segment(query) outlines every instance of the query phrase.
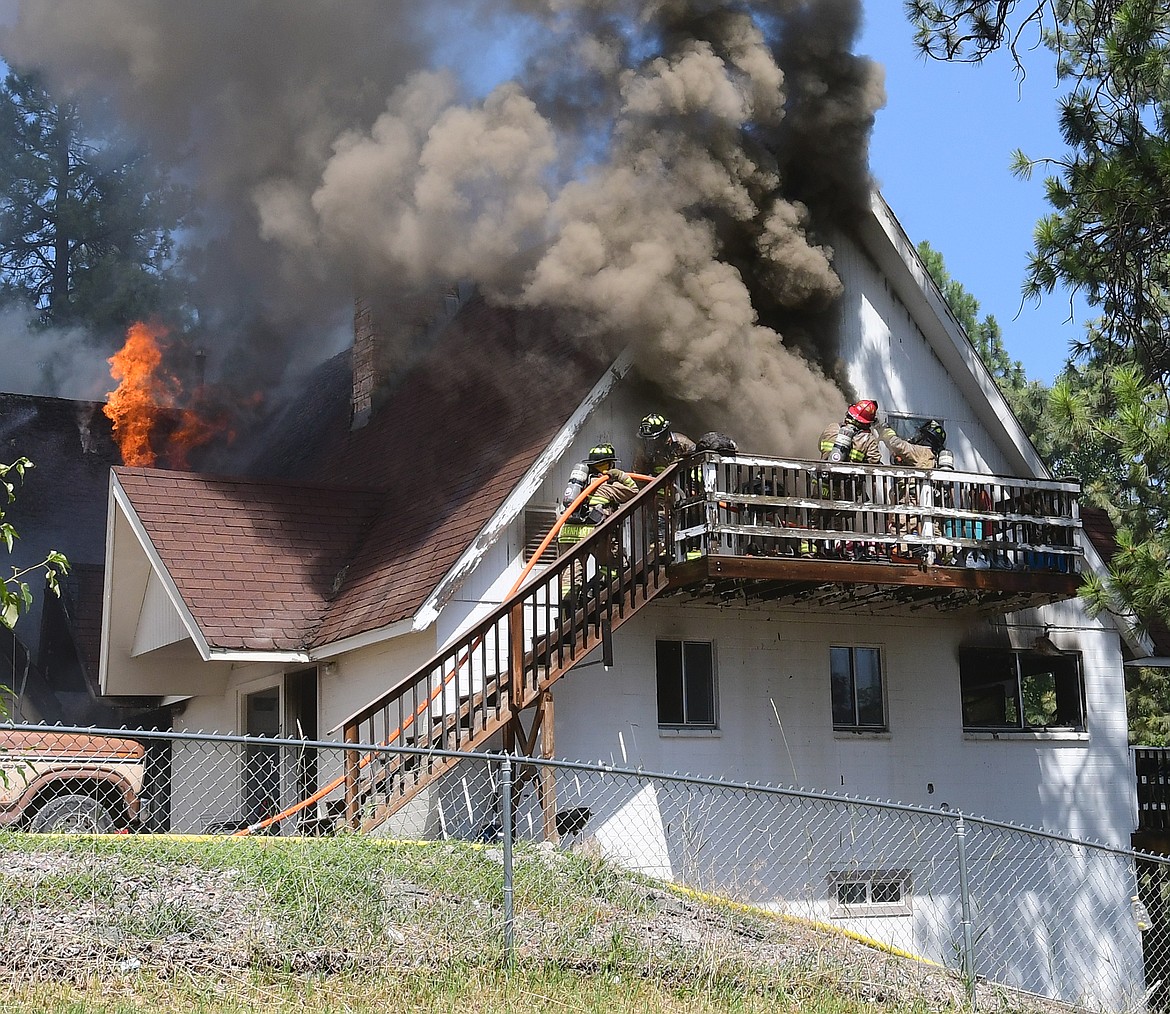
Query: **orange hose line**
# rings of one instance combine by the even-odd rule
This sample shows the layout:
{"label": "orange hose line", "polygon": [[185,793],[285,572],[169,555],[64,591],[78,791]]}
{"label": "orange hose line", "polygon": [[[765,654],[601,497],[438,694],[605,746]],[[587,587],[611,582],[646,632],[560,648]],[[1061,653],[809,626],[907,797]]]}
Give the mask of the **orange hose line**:
{"label": "orange hose line", "polygon": [[[520,589],[529,574],[568,519],[608,477],[603,473],[592,481],[565,510],[545,537],[505,597],[510,598]],[[323,799],[345,783],[345,775],[341,775],[309,796],[295,803],[278,813],[234,832],[232,836],[245,836],[265,829],[280,821],[301,811]],[[394,742],[404,730],[406,724],[412,723],[429,709],[432,703],[454,678],[474,650],[481,644],[483,639],[482,635],[470,645],[451,671],[419,706],[409,721],[402,724],[378,746],[385,747]],[[374,760],[376,755],[368,754],[358,760],[358,769],[362,769]],[[629,473],[634,480],[651,480],[651,476]]]}

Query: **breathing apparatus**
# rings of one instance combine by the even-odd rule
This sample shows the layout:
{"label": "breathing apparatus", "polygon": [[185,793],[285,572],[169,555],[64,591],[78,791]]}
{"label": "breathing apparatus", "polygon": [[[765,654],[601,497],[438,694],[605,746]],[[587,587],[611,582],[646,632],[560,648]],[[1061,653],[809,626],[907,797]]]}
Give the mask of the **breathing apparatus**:
{"label": "breathing apparatus", "polygon": [[561,502],[562,508],[567,509],[585,489],[589,482],[589,471],[586,462],[580,462],[574,466],[570,474],[569,481],[562,495]]}
{"label": "breathing apparatus", "polygon": [[842,423],[825,460],[836,463],[848,461],[852,450],[854,437],[859,433],[858,427],[852,421],[848,420]]}

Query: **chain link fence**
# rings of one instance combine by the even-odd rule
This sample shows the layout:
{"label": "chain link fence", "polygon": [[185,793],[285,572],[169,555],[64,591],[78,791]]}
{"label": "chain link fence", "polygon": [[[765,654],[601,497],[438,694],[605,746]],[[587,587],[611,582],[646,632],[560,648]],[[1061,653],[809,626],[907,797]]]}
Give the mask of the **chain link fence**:
{"label": "chain link fence", "polygon": [[[120,969],[174,962],[190,967],[328,970],[392,961],[558,962],[581,968],[752,970],[752,975],[833,969],[870,999],[897,983],[921,996],[974,1001],[978,1009],[1019,1005],[1022,993],[1104,1011],[1163,1010],[1170,1004],[1170,860],[948,812],[788,789],[510,756],[210,735],[15,727],[0,734],[1,818],[14,833],[0,837],[6,871],[0,938],[14,974],[46,973],[82,959]],[[379,782],[377,770],[394,772],[395,785]],[[113,831],[97,838],[61,832]]]}

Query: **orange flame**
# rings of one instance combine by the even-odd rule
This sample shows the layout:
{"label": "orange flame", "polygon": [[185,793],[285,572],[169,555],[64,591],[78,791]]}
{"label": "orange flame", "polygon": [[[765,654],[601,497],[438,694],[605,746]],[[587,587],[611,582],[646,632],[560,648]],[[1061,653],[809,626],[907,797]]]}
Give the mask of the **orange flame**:
{"label": "orange flame", "polygon": [[190,451],[225,433],[232,439],[226,412],[213,410],[201,405],[178,408],[184,394],[179,379],[163,368],[164,341],[169,333],[166,327],[138,322],[129,328],[124,346],[109,359],[112,378],[119,383],[115,391],[109,393],[103,411],[113,422],[113,434],[125,465],[154,467],[160,455],[170,467],[187,468]]}
{"label": "orange flame", "polygon": [[156,374],[162,360],[162,353],[157,340],[167,334],[167,329],[138,322],[129,327],[124,347],[109,359],[112,378],[119,383],[115,390],[107,394],[107,402],[103,410],[113,423],[114,438],[119,447],[124,465],[153,466],[158,459],[151,443],[151,435],[158,420],[160,403],[168,395]]}

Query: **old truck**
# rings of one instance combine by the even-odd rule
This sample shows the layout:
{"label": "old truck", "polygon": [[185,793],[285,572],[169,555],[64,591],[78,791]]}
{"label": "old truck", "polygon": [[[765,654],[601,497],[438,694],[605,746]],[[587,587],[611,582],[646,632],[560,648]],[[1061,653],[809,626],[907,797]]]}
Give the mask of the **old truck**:
{"label": "old truck", "polygon": [[142,795],[145,770],[145,750],[141,743],[125,738],[71,732],[0,730],[0,828],[38,832],[104,833],[136,829],[145,814]]}

